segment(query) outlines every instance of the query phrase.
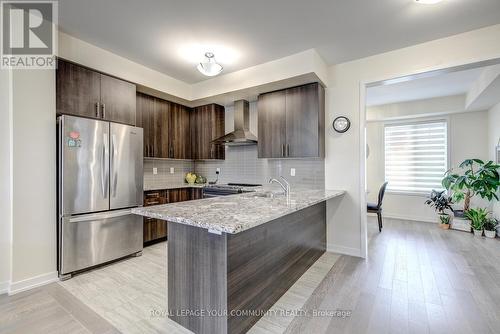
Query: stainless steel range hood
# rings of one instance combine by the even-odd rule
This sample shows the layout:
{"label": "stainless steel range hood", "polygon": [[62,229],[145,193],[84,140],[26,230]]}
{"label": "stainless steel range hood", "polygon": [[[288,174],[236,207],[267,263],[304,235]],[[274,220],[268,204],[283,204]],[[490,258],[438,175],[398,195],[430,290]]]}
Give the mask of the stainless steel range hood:
{"label": "stainless steel range hood", "polygon": [[245,100],[239,100],[234,102],[234,131],[227,134],[212,141],[215,143],[222,144],[228,146],[238,146],[253,145],[257,144],[257,137],[249,131],[249,102]]}

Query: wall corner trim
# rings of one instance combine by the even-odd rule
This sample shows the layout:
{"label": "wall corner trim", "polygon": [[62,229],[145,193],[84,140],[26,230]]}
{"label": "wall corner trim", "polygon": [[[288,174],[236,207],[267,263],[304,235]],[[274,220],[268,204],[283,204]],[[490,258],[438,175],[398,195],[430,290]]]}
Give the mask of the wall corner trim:
{"label": "wall corner trim", "polygon": [[58,272],[54,271],[25,279],[20,281],[15,282],[11,282],[8,288],[8,294],[11,295],[28,290],[44,285],[58,281]]}
{"label": "wall corner trim", "polygon": [[345,247],[345,246],[331,244],[327,244],[327,252],[335,253],[339,254],[346,255],[363,258],[362,253],[360,248]]}

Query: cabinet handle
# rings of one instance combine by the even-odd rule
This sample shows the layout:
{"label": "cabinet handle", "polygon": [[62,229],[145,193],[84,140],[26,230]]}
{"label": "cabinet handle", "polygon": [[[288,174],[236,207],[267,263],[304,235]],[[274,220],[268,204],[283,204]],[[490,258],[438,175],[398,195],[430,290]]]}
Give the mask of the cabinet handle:
{"label": "cabinet handle", "polygon": [[96,117],[99,118],[100,118],[99,113],[99,102],[96,102],[95,105]]}
{"label": "cabinet handle", "polygon": [[289,144],[287,144],[286,147],[286,156],[289,157]]}
{"label": "cabinet handle", "polygon": [[106,118],[106,112],[105,105],[106,104],[102,103],[102,118]]}
{"label": "cabinet handle", "polygon": [[285,144],[282,144],[281,147],[281,156],[284,157],[285,153]]}

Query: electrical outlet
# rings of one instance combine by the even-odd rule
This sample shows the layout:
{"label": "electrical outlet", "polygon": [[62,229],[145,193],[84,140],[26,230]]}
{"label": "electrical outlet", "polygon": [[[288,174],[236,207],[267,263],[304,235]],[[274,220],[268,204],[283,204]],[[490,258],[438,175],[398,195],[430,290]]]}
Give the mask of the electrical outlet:
{"label": "electrical outlet", "polygon": [[295,176],[295,172],[296,172],[295,168],[291,168],[290,171],[290,176]]}
{"label": "electrical outlet", "polygon": [[157,175],[158,173],[158,171],[156,167],[153,167],[153,175]]}
{"label": "electrical outlet", "polygon": [[174,167],[170,167],[170,174],[174,174],[175,172],[175,171]]}
{"label": "electrical outlet", "polygon": [[220,173],[220,168],[216,168],[216,172],[219,173]]}

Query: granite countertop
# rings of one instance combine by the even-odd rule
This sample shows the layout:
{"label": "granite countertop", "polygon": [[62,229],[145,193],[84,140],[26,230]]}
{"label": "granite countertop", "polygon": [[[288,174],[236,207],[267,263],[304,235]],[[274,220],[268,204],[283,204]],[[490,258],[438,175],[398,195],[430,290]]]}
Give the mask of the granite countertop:
{"label": "granite countertop", "polygon": [[256,192],[232,195],[161,205],[136,208],[132,209],[132,213],[140,215],[203,228],[213,231],[235,234],[249,229],[326,200],[343,195],[345,191],[335,190],[297,190],[291,192],[289,202],[283,194],[273,198],[263,197],[271,192],[261,190]]}
{"label": "granite countertop", "polygon": [[179,184],[174,183],[172,184],[160,184],[150,185],[144,186],[144,191],[169,190],[167,189],[191,188],[202,188],[207,185],[205,184],[198,184],[178,183]]}

